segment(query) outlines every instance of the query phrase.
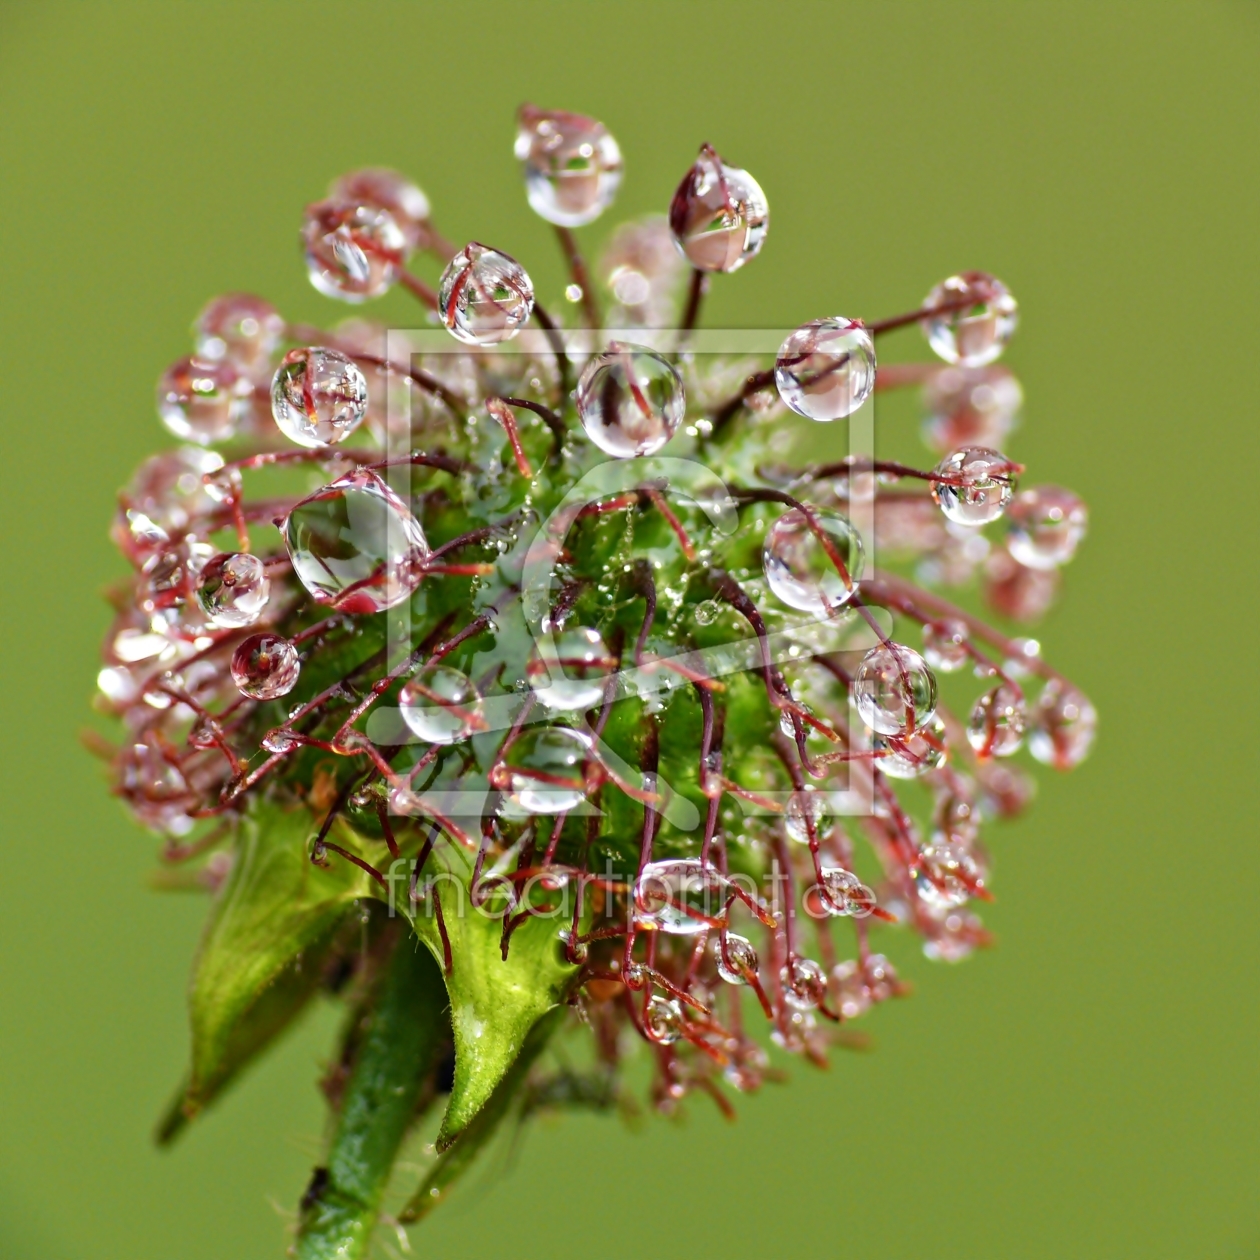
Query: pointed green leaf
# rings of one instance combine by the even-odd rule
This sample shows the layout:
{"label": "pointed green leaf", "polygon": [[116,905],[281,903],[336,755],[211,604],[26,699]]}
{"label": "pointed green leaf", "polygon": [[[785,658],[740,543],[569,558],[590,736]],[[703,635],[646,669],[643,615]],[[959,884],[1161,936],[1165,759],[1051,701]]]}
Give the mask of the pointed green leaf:
{"label": "pointed green leaf", "polygon": [[485,1104],[467,1126],[458,1140],[441,1154],[428,1176],[398,1217],[404,1224],[421,1220],[444,1198],[453,1184],[469,1167],[491,1139],[521,1093],[529,1069],[563,1019],[563,1011],[554,1010],[534,1025],[518,1055]]}
{"label": "pointed green leaf", "polygon": [[[243,820],[238,833],[233,868],[216,901],[199,950],[190,990],[191,1070],[178,1110],[189,1119],[215,1098],[237,1074],[302,1008],[318,981],[320,962],[332,935],[354,901],[367,895],[368,876],[351,864],[340,861],[327,870],[314,866],[307,857],[313,817],[305,810],[286,811],[261,803]],[[169,1140],[181,1126],[172,1114],[159,1135]]]}
{"label": "pointed green leaf", "polygon": [[[512,935],[508,959],[503,960],[501,947],[503,919],[473,905],[469,887],[473,864],[470,855],[453,844],[442,847],[442,866],[435,885],[451,947],[452,965],[446,980],[456,1052],[454,1087],[437,1141],[439,1151],[454,1142],[484,1105],[517,1058],[531,1029],[547,1012],[565,1000],[578,968],[566,961],[558,933],[569,923],[569,915],[530,917]],[[413,918],[413,928],[441,965],[444,956],[440,928],[430,900]],[[396,886],[395,909],[406,901],[406,878]]]}

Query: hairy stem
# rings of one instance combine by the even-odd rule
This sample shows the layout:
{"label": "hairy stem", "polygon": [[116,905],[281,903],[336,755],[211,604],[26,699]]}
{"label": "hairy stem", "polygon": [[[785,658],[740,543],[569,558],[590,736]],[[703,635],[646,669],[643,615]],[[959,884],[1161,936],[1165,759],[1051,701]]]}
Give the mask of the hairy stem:
{"label": "hairy stem", "polygon": [[295,1256],[300,1260],[354,1260],[367,1254],[381,1202],[399,1146],[413,1117],[444,1029],[440,1013],[447,1002],[441,974],[428,951],[408,932],[400,935],[379,988],[347,1086],[325,1167],[317,1168],[302,1203]]}

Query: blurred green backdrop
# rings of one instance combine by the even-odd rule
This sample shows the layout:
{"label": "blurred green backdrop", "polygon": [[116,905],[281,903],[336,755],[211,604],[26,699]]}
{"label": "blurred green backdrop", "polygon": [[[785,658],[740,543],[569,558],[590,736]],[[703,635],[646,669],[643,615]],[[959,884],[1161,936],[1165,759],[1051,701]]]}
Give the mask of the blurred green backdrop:
{"label": "blurred green backdrop", "polygon": [[[589,1248],[612,1260],[647,1254],[1240,1258],[1259,1254],[1255,760],[1255,567],[1254,431],[1260,21],[1254,4],[500,4],[306,3],[5,5],[0,12],[0,190],[6,475],[3,644],[4,834],[0,947],[0,1252],[9,1260],[254,1260],[274,1256],[319,1144],[321,1109],[312,1083],[332,1027],[327,1011],[308,1024],[171,1154],[153,1150],[149,1130],[185,1062],[183,988],[204,904],[146,890],[154,843],[125,819],[74,736],[84,720],[107,616],[97,590],[120,566],[104,536],[114,494],[143,455],[168,440],[153,415],[152,388],[206,297],[236,287],[266,294],[295,319],[328,315],[304,277],[294,242],[301,207],[346,167],[387,162],[419,178],[449,235],[504,243],[552,294],[562,283],[546,227],[528,213],[510,152],[513,108],[523,97],[597,114],[620,138],[628,171],[615,218],[662,208],[700,141],[710,139],[768,189],[774,224],[762,258],[715,289],[706,317],[715,326],[785,326],[834,310],[874,317],[905,308],[951,270],[981,266],[1005,278],[1021,301],[1024,322],[1010,355],[1029,400],[1011,451],[1041,480],[1072,484],[1091,503],[1092,533],[1040,638],[1097,701],[1103,724],[1096,756],[1069,780],[1045,772],[1036,809],[996,842],[999,949],[951,969],[901,953],[919,991],[868,1021],[878,1047],[745,1101],[733,1129],[697,1100],[684,1124],[569,1119],[531,1132],[513,1169],[492,1162],[415,1236],[421,1254],[530,1256]],[[382,317],[413,321],[405,296],[390,296]]]}

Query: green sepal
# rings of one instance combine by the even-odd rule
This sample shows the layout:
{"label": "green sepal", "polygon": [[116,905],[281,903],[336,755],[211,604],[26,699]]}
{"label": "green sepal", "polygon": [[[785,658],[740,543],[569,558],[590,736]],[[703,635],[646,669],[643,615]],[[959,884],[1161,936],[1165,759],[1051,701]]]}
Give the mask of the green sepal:
{"label": "green sepal", "polygon": [[[559,932],[571,922],[571,910],[558,916],[531,915],[513,932],[506,961],[502,954],[503,919],[473,906],[470,890],[473,857],[454,843],[442,846],[430,869],[437,868],[434,892],[412,915],[413,928],[441,966],[444,962],[444,948],[432,897],[440,898],[444,923],[450,940],[452,966],[445,976],[456,1053],[453,1089],[436,1143],[440,1151],[451,1145],[486,1104],[519,1055],[530,1031],[546,1013],[565,1001],[579,969],[566,960]],[[392,868],[391,893],[377,886],[373,892],[389,901],[396,913],[406,902],[410,862],[399,862]]]}
{"label": "green sepal", "polygon": [[324,958],[339,925],[356,901],[368,895],[368,876],[350,863],[339,862],[325,870],[309,862],[309,840],[315,824],[306,809],[287,811],[260,801],[241,822],[237,835],[233,867],[217,897],[198,952],[190,988],[191,1064],[186,1084],[160,1128],[159,1141],[168,1141],[223,1090],[301,1011],[318,986]]}
{"label": "green sepal", "polygon": [[534,1024],[510,1067],[484,1104],[463,1131],[458,1140],[441,1153],[429,1174],[399,1215],[400,1222],[409,1223],[421,1220],[441,1202],[455,1182],[478,1157],[518,1099],[523,1099],[525,1078],[532,1065],[563,1021],[565,1011],[554,1009]]}

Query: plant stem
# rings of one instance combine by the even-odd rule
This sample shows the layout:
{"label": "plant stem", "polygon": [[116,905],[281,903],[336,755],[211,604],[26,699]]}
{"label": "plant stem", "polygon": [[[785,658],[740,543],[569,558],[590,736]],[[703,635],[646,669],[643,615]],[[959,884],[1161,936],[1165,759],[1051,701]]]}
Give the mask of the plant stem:
{"label": "plant stem", "polygon": [[447,1001],[441,973],[429,953],[409,931],[402,932],[379,987],[346,1089],[326,1166],[317,1169],[302,1202],[295,1255],[300,1260],[354,1260],[367,1254],[382,1199],[399,1146],[413,1117],[446,1024],[440,1015]]}

